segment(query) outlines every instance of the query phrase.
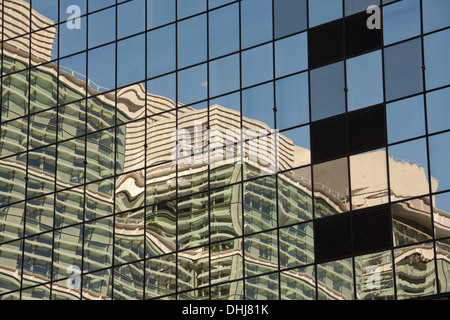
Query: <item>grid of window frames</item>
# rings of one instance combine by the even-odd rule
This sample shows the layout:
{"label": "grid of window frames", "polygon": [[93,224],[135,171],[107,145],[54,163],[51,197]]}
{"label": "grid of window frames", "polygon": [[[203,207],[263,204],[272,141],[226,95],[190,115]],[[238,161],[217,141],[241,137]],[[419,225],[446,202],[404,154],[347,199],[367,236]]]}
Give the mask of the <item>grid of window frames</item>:
{"label": "grid of window frames", "polygon": [[[450,103],[450,23],[450,1],[446,0],[280,0],[2,0],[2,26],[0,144],[0,299],[150,299],[245,300],[406,299],[445,295],[450,292]],[[231,149],[239,151],[233,161],[220,165],[205,161],[183,164],[173,157],[181,129],[194,136],[199,122],[205,148],[212,148],[211,130],[237,129]],[[250,139],[241,132],[255,127],[276,129],[279,133],[279,152],[275,156],[280,165],[270,174],[249,161]]]}

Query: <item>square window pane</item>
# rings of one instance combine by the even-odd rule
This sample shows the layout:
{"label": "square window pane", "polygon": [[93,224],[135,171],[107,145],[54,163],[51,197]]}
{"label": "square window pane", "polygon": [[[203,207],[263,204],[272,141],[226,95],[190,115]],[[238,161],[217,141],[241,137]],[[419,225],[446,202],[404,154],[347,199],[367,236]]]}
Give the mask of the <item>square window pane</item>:
{"label": "square window pane", "polygon": [[176,77],[175,73],[173,73],[168,75],[153,79],[147,82],[147,92],[151,94],[149,104],[151,109],[153,107],[156,109],[155,114],[158,113],[173,109],[175,108],[176,92]]}
{"label": "square window pane", "polygon": [[393,284],[394,283],[393,278],[394,276],[392,262],[392,256],[390,251],[386,251],[382,252],[376,253],[356,257],[355,260],[357,292],[357,300],[392,300],[395,298]]}
{"label": "square window pane", "polygon": [[313,166],[314,188],[314,195],[315,217],[318,218],[329,216],[348,211],[349,209],[349,194],[348,158],[341,158],[336,160],[326,162]]}
{"label": "square window pane", "polygon": [[83,285],[82,293],[83,299],[89,300],[94,298],[93,296],[97,297],[98,296],[105,300],[111,300],[112,292],[112,280],[111,269],[107,269],[94,273],[88,274],[84,274],[82,278]]}
{"label": "square window pane", "polygon": [[310,74],[311,82],[311,104],[312,120],[314,121],[340,114],[345,112],[345,91],[344,62],[339,62],[318,69],[312,70]]}
{"label": "square window pane", "polygon": [[217,10],[211,11],[209,14],[209,50],[210,58],[214,58],[225,54],[239,50],[239,7],[237,3]]}
{"label": "square window pane", "polygon": [[269,231],[271,232],[260,233],[252,236],[244,237],[245,273],[247,277],[259,274],[277,270],[278,266],[278,256],[277,235],[277,231]]}
{"label": "square window pane", "polygon": [[146,272],[145,295],[146,299],[157,298],[155,297],[164,296],[168,294],[175,293],[176,289],[176,273],[177,267],[175,254],[170,254],[164,256],[152,259],[146,261]]}
{"label": "square window pane", "polygon": [[178,23],[178,48],[177,46],[178,54],[178,67],[181,68],[204,61],[207,57],[207,23],[206,14],[198,16],[185,20]]}
{"label": "square window pane", "polygon": [[322,264],[317,266],[318,296],[318,300],[334,300],[338,299],[345,300],[354,300],[354,293],[353,266],[352,259],[345,259]]}
{"label": "square window pane", "polygon": [[29,274],[35,277],[24,277],[22,287],[28,287],[36,285],[36,283],[45,282],[49,281],[51,277],[52,246],[53,240],[53,232],[50,232],[31,237],[26,239],[24,246],[23,269],[23,273]]}
{"label": "square window pane", "polygon": [[[262,85],[248,89],[242,92],[242,115],[248,119],[244,119],[244,127],[246,121],[253,122],[256,120],[260,121],[267,125],[271,128],[274,128],[274,112],[273,107],[274,103],[273,94],[273,83],[267,83],[269,84]],[[252,126],[250,123],[250,129]]]}
{"label": "square window pane", "polygon": [[139,81],[144,80],[145,76],[145,35],[140,35],[117,42],[117,86],[120,87]]}
{"label": "square window pane", "polygon": [[446,88],[441,90],[432,92],[427,95],[427,101],[428,129],[429,133],[432,133],[448,129],[450,128],[450,110],[449,106],[450,96],[450,88]]}
{"label": "square window pane", "polygon": [[350,111],[361,108],[377,104],[383,101],[383,86],[382,63],[381,51],[377,51],[372,53],[367,54],[351,59],[347,60],[347,77],[348,99],[348,110]]}
{"label": "square window pane", "polygon": [[309,122],[309,103],[308,76],[307,72],[289,77],[276,81],[276,104],[277,108],[276,117],[277,128],[281,130],[287,128]]}
{"label": "square window pane", "polygon": [[385,49],[385,66],[384,64],[385,76],[386,100],[392,100],[407,96],[422,91],[423,89],[422,62],[422,48],[420,39],[417,39],[399,44]]}
{"label": "square window pane", "polygon": [[424,197],[401,202],[397,202],[391,205],[392,223],[394,246],[401,246],[431,240],[433,237],[431,214],[429,205],[430,201],[430,197]]}
{"label": "square window pane", "polygon": [[281,173],[278,176],[278,201],[279,221],[279,225],[282,226],[293,224],[299,222],[311,220],[313,216],[311,185],[311,166],[293,170],[291,172]]}
{"label": "square window pane", "polygon": [[119,267],[114,268],[114,274],[113,279],[114,283],[113,292],[113,300],[142,300],[144,292],[144,284],[143,282],[145,270],[144,261],[135,263],[131,264],[126,264]]}
{"label": "square window pane", "polygon": [[430,35],[424,38],[425,65],[426,65],[425,73],[426,77],[426,85],[428,90],[443,86],[450,84],[450,64],[447,59],[450,55],[450,29],[449,29]]}
{"label": "square window pane", "polygon": [[275,57],[276,77],[278,77],[297,72],[308,68],[308,48],[307,33],[301,33],[275,42]]}
{"label": "square window pane", "polygon": [[447,217],[450,212],[450,192],[445,192],[447,193],[440,194],[433,196],[433,211],[434,219],[433,217],[434,225],[434,230],[436,238],[445,238],[450,236],[450,232],[448,228],[448,222],[447,224],[448,219]]}
{"label": "square window pane", "polygon": [[389,147],[389,161],[390,189],[391,202],[392,201],[423,195],[429,193],[428,168],[426,139],[419,139]]}
{"label": "square window pane", "polygon": [[[49,19],[51,20],[49,21],[45,21],[45,22],[41,20],[39,22],[39,26],[32,24],[32,28],[35,29],[39,29],[45,27],[45,25],[50,25],[58,23],[58,0],[51,0],[47,1],[34,1],[31,3],[32,7],[32,9],[36,11],[40,14]],[[33,14],[32,19],[36,18]]]}
{"label": "square window pane", "polygon": [[173,24],[166,27],[156,29],[148,33],[147,43],[148,47],[147,57],[148,73],[148,78],[174,70],[176,61],[175,56],[175,25]]}
{"label": "square window pane", "polygon": [[145,254],[144,249],[144,232],[133,235],[131,238],[124,229],[124,226],[132,221],[142,228],[144,227],[144,209],[139,210],[131,210],[115,217],[114,254],[114,264],[119,265],[125,263],[143,259]]}
{"label": "square window pane", "polygon": [[27,44],[28,47],[26,51],[30,51],[34,55],[40,58],[39,60],[33,59],[31,61],[31,65],[41,64],[46,61],[50,61],[57,58],[58,50],[58,35],[55,30],[55,27],[48,27],[50,28],[40,30],[31,34],[31,47]]}
{"label": "square window pane", "polygon": [[[146,208],[146,229],[149,239],[147,239],[146,255],[150,257],[158,256],[166,252],[174,251],[176,240],[176,212],[177,208],[176,201],[171,201],[167,202],[163,202],[152,205]],[[157,239],[163,240],[160,243]]]}
{"label": "square window pane", "polygon": [[[0,267],[3,269],[7,269],[11,270],[11,273],[2,276],[3,281],[0,287],[3,293],[14,290],[19,290],[21,286],[22,278],[21,273],[23,257],[22,250],[23,252],[23,240],[19,240],[5,244],[2,244],[2,249],[0,253]],[[19,297],[16,298],[19,299]]]}
{"label": "square window pane", "polygon": [[290,268],[309,264],[314,262],[314,240],[313,223],[306,223],[302,224],[280,229],[280,266],[284,268]]}
{"label": "square window pane", "polygon": [[269,80],[273,78],[273,52],[272,45],[268,44],[245,51],[242,54],[242,86],[245,87],[249,86]]}
{"label": "square window pane", "polygon": [[26,169],[23,168],[26,162],[26,154],[19,155],[4,159],[0,163],[0,175],[5,178],[0,186],[1,193],[0,194],[1,200],[3,205],[5,205],[23,200],[25,195],[25,184]]}
{"label": "square window pane", "polygon": [[71,25],[75,22],[69,21],[60,25],[59,30],[59,56],[62,57],[82,51],[86,49],[86,35],[87,31],[86,24],[86,17],[82,17],[77,20],[73,21],[79,21],[80,27],[74,27]]}
{"label": "square window pane", "polygon": [[26,117],[4,123],[1,126],[1,135],[0,152],[0,156],[4,157],[26,151],[27,149],[28,120]]}
{"label": "square window pane", "polygon": [[436,282],[435,265],[433,245],[431,242],[394,250],[394,258],[395,266],[397,299],[400,300],[416,298],[437,293]]}
{"label": "square window pane", "polygon": [[148,29],[157,27],[164,24],[169,23],[175,20],[175,4],[176,0],[147,0],[147,27]]}
{"label": "square window pane", "polygon": [[282,300],[292,300],[296,301],[301,300],[316,300],[315,270],[314,266],[310,266],[308,267],[300,268],[287,271],[280,273],[280,280]]}
{"label": "square window pane", "polygon": [[261,43],[268,41],[272,39],[272,0],[247,0],[242,2],[241,3],[241,26],[242,48],[246,48]]}
{"label": "square window pane", "polygon": [[85,138],[81,137],[66,141],[58,144],[57,149],[58,154],[57,173],[58,185],[60,189],[64,187],[77,185],[84,183],[84,172],[85,166],[84,162],[85,154]]}
{"label": "square window pane", "polygon": [[45,196],[28,200],[26,206],[26,230],[25,235],[31,235],[40,233],[48,231],[53,228],[53,220],[54,198],[53,194],[48,196]]}
{"label": "square window pane", "polygon": [[83,207],[84,199],[83,190],[78,188],[65,191],[61,191],[56,194],[55,215],[55,227],[58,228],[79,223],[83,221]]}
{"label": "square window pane", "polygon": [[307,0],[275,0],[274,3],[275,34],[276,38],[282,37],[306,29],[307,25]]}
{"label": "square window pane", "polygon": [[436,241],[437,263],[437,270],[439,283],[438,284],[440,293],[450,292],[450,279],[446,276],[450,273],[449,267],[447,262],[450,257],[450,240],[448,239],[437,242]]}
{"label": "square window pane", "polygon": [[342,4],[342,0],[314,0],[309,2],[309,26],[312,27],[331,21],[341,18],[343,13]]}
{"label": "square window pane", "polygon": [[446,27],[450,25],[450,20],[448,16],[448,12],[450,12],[450,2],[446,0],[428,0],[423,2],[423,17],[424,31],[425,33],[442,28]]}
{"label": "square window pane", "polygon": [[350,158],[350,173],[351,185],[352,207],[353,210],[383,204],[388,202],[387,168],[386,159],[386,150],[384,149],[377,150],[352,156]]}
{"label": "square window pane", "polygon": [[[86,69],[86,57],[87,57],[86,53],[82,53],[75,55],[59,60],[59,80],[58,87],[59,85],[58,100],[58,104],[66,104],[73,101],[82,99],[85,95]],[[75,86],[72,76],[84,82],[79,87]]]}
{"label": "square window pane", "polygon": [[111,44],[89,51],[88,52],[88,74],[89,84],[95,91],[100,92],[108,91],[110,89],[115,89],[115,82],[116,72],[115,68],[116,62],[116,44]]}
{"label": "square window pane", "polygon": [[115,34],[116,8],[113,7],[109,9],[100,11],[96,13],[89,15],[88,18],[89,27],[88,32],[88,46],[89,48],[97,46],[115,40]]}
{"label": "square window pane", "polygon": [[[2,203],[3,206],[0,209],[0,244],[14,240],[22,237],[23,235],[24,227],[23,223],[24,219],[24,202],[20,202],[9,206],[6,206]],[[6,245],[2,245],[2,249],[6,247]],[[1,259],[1,253],[0,255],[0,261]]]}
{"label": "square window pane", "polygon": [[78,225],[72,227],[61,229],[55,231],[54,240],[53,267],[53,279],[61,279],[70,276],[75,268],[81,268],[82,258],[81,253],[83,237],[83,232],[82,225]]}
{"label": "square window pane", "polygon": [[450,155],[448,151],[450,148],[450,133],[446,133],[442,134],[433,136],[429,138],[430,160],[431,172],[431,176],[435,184],[438,183],[432,188],[438,191],[445,190],[450,188],[450,170],[448,170],[448,165],[450,162]]}
{"label": "square window pane", "polygon": [[1,121],[11,120],[23,116],[28,113],[29,83],[29,70],[19,72],[15,73],[7,77],[2,79],[2,87],[4,96],[9,96],[9,98],[2,101],[1,116]]}
{"label": "square window pane", "polygon": [[423,135],[425,134],[425,115],[424,100],[422,95],[395,102],[393,103],[387,104],[386,108],[387,112],[388,142],[392,143]]}
{"label": "square window pane", "polygon": [[112,265],[113,253],[113,236],[114,226],[112,217],[105,218],[86,222],[84,228],[83,263],[84,271],[88,272],[109,267]]}
{"label": "square window pane", "polygon": [[420,18],[421,20],[420,11],[420,0],[403,0],[405,1],[400,1],[388,6],[383,7],[383,20],[384,42],[386,45],[419,35],[421,31]]}
{"label": "square window pane", "polygon": [[209,88],[209,95],[214,96],[222,94],[239,89],[240,83],[239,54],[235,54],[221,59],[210,62],[209,69],[209,81],[210,79]]}
{"label": "square window pane", "polygon": [[132,1],[126,2],[118,6],[117,7],[117,21],[118,25],[117,32],[117,36],[119,39],[125,37],[141,32],[145,30],[145,0],[134,0]]}
{"label": "square window pane", "polygon": [[255,278],[246,279],[245,284],[245,300],[278,300],[279,296],[278,287],[279,287],[277,274],[272,273],[272,274],[260,276]]}
{"label": "square window pane", "polygon": [[275,180],[275,176],[262,177],[264,178],[255,179],[245,183],[244,192],[244,220],[245,228],[244,230],[245,234],[249,234],[274,228],[277,226],[277,212],[276,203]]}
{"label": "square window pane", "polygon": [[[215,105],[218,105],[223,107],[227,109],[228,110],[232,110],[236,111],[240,113],[241,109],[240,105],[240,92],[236,92],[238,93],[233,93],[228,95],[219,97],[214,99],[211,99],[209,104],[211,107]],[[239,125],[240,120],[237,118],[234,119],[238,122],[232,125],[236,128],[240,128],[240,123]]]}
{"label": "square window pane", "polygon": [[178,75],[178,102],[184,104],[184,105],[199,101],[207,98],[207,65],[203,64],[198,66],[187,69],[179,72]]}

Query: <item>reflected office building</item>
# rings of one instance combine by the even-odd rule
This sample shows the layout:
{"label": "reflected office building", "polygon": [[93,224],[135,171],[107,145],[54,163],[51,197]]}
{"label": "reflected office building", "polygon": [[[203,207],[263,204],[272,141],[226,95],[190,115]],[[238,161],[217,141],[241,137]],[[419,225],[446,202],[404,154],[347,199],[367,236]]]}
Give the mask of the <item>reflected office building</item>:
{"label": "reflected office building", "polygon": [[[450,134],[450,91],[449,64],[441,52],[450,52],[450,26],[444,14],[450,7],[442,2],[407,0],[382,5],[382,29],[368,29],[366,8],[381,1],[334,1],[338,7],[322,8],[315,1],[245,0],[241,1],[143,0],[77,3],[81,17],[70,18],[67,0],[1,0],[1,22],[0,209],[0,300],[82,299],[87,300],[387,300],[447,298],[450,292]],[[395,21],[406,10],[411,33],[403,33]]]}

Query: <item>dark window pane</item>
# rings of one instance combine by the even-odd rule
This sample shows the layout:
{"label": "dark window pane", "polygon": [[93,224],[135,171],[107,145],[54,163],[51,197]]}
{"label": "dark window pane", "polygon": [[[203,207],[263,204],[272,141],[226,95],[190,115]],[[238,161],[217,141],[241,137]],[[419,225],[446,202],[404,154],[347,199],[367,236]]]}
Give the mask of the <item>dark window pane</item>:
{"label": "dark window pane", "polygon": [[347,151],[347,125],[345,116],[338,116],[332,118],[323,120],[321,121],[313,122],[311,126],[312,158],[313,163],[316,163],[338,158],[346,155]]}
{"label": "dark window pane", "polygon": [[321,219],[314,221],[315,252],[316,262],[320,263],[345,258],[350,256],[352,252],[351,233],[351,215],[349,213],[338,215]]}
{"label": "dark window pane", "polygon": [[417,39],[399,44],[385,49],[385,66],[384,64],[385,76],[386,100],[391,100],[407,96],[419,92],[423,90],[422,61],[422,48],[420,39]]}
{"label": "dark window pane", "polygon": [[341,19],[340,21],[331,23],[326,25],[309,30],[308,39],[308,47],[309,67],[314,68],[341,60],[344,58],[343,43],[343,23]]}
{"label": "dark window pane", "polygon": [[367,26],[367,22],[371,15],[364,12],[346,18],[345,23],[345,53],[347,57],[353,56],[376,50],[382,47],[382,33],[380,29],[369,29]]}
{"label": "dark window pane", "polygon": [[345,92],[344,63],[340,62],[311,71],[310,75],[311,87],[311,104],[312,120],[314,121],[340,114],[345,112]]}
{"label": "dark window pane", "polygon": [[307,23],[307,0],[275,0],[274,5],[275,33],[275,37],[277,38],[285,36],[306,29]]}
{"label": "dark window pane", "polygon": [[349,113],[348,118],[348,128],[349,152],[354,153],[366,151],[379,148],[386,144],[386,137],[385,130],[386,132],[385,117],[385,109],[384,105],[378,105],[380,106],[371,107]]}

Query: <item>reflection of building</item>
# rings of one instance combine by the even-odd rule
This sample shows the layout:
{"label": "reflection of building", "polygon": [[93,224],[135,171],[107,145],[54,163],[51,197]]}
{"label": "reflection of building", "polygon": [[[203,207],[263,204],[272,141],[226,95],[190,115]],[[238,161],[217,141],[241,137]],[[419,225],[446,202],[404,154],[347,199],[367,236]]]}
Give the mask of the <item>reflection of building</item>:
{"label": "reflection of building", "polygon": [[[53,26],[46,28],[46,26],[55,24],[51,20],[35,11],[30,9],[30,3],[20,0],[0,0],[0,11],[3,15],[0,31],[3,40],[12,39],[7,42],[7,48],[3,48],[11,53],[18,51],[27,56],[31,55],[31,59],[38,58],[49,61],[52,57],[53,46],[57,29]],[[25,36],[20,36],[30,32],[30,30],[40,30],[31,34],[31,39],[29,34]]]}
{"label": "reflection of building", "polygon": [[[224,134],[227,129],[260,130],[272,134],[271,128],[259,121],[242,117],[239,112],[217,105],[198,110],[146,92],[142,85],[134,85],[105,93],[98,92],[91,82],[75,72],[46,62],[51,57],[50,40],[36,51],[27,50],[26,43],[12,40],[4,43],[3,58],[0,163],[0,298],[105,299],[140,299],[145,298],[194,299],[383,299],[421,297],[436,293],[436,273],[443,288],[448,291],[449,255],[448,240],[433,246],[433,234],[442,240],[449,237],[449,213],[432,208],[426,170],[418,165],[388,157],[384,148],[311,165],[310,150],[296,145],[283,133],[277,135],[277,154],[266,153],[270,164],[277,163],[278,173],[266,172],[267,164],[251,161],[256,149],[252,139],[242,142],[239,133],[232,143],[232,161],[222,164],[202,162],[177,165],[172,156],[177,141],[171,138],[175,130],[185,129],[193,136],[196,122],[206,129]],[[317,224],[334,217],[345,217],[360,210],[389,207],[389,232],[393,242],[389,248],[379,247],[360,254],[350,253],[334,258],[321,258]],[[81,267],[81,289],[68,288],[69,266]],[[12,25],[23,19],[14,19],[20,5],[30,12],[25,2],[8,1]],[[54,29],[49,28],[46,39],[54,39]],[[204,150],[219,141],[215,140],[201,145]],[[436,192],[437,179],[432,178],[431,192]],[[29,52],[34,66],[29,69]],[[15,30],[6,26],[5,33]]]}

